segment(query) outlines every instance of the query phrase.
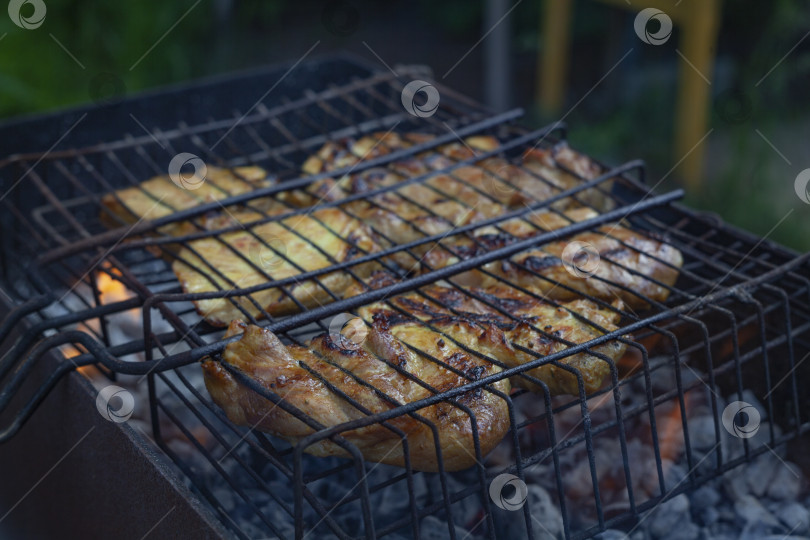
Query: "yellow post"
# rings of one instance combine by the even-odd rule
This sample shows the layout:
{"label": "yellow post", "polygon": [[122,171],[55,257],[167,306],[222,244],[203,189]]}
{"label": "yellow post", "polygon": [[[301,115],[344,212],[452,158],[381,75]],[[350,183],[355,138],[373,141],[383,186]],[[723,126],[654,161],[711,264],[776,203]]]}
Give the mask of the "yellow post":
{"label": "yellow post", "polygon": [[706,144],[706,140],[701,141],[706,135],[708,128],[710,97],[710,85],[704,78],[711,82],[715,52],[720,10],[720,0],[699,0],[688,3],[688,8],[683,11],[682,35],[679,44],[682,56],[681,61],[675,128],[675,161],[683,160],[677,172],[679,177],[686,183],[687,187],[695,191],[700,189]]}
{"label": "yellow post", "polygon": [[572,13],[572,0],[545,0],[544,5],[544,13],[542,41],[542,49],[539,60],[540,65],[538,72],[539,79],[538,86],[540,93],[538,100],[544,113],[552,114],[559,112],[563,105],[565,92],[568,62],[570,50],[571,17]]}

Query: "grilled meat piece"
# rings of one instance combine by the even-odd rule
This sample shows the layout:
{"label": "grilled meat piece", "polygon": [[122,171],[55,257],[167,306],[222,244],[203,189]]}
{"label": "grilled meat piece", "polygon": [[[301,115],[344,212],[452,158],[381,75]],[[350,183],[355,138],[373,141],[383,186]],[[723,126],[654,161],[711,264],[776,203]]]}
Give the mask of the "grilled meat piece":
{"label": "grilled meat piece", "polygon": [[[561,191],[573,188],[582,182],[574,173],[586,179],[594,179],[603,172],[601,167],[563,144],[550,149],[531,149],[524,154],[521,168],[500,157],[487,157],[472,165],[462,166],[449,173],[455,182],[480,191],[472,205],[480,204],[483,198],[511,207],[519,207],[545,200]],[[349,139],[327,143],[314,155],[307,160],[302,168],[305,173],[314,174],[351,166],[432,139],[434,135],[420,134],[373,133],[356,141]],[[494,150],[500,145],[496,138],[487,136],[471,136],[461,142],[442,145],[432,150],[392,162],[384,169],[389,175],[393,172],[402,177],[408,178],[444,169],[460,161],[475,157],[474,153]],[[293,204],[308,206],[323,201],[337,201],[350,194],[359,193],[391,184],[379,181],[381,175],[364,171],[337,179],[328,178],[315,182],[305,190],[283,195]],[[570,198],[555,202],[554,208],[565,209],[584,204],[590,205],[602,211],[610,210],[616,205],[603,194],[611,190],[611,181],[602,183],[603,191],[588,189],[578,194],[578,200]]]}
{"label": "grilled meat piece", "polygon": [[[564,251],[571,242],[556,242],[545,245],[538,250],[527,251],[512,257],[512,261],[522,266],[496,265],[495,273],[506,277],[515,284],[530,286],[560,300],[577,298],[580,293],[611,301],[617,298],[634,308],[642,309],[648,307],[648,298],[655,302],[662,302],[666,300],[678,277],[683,261],[680,251],[663,242],[645,237],[623,227],[605,226],[596,231],[575,235],[570,239],[591,247],[586,249],[599,255],[598,263],[594,263],[593,275],[588,267],[583,274],[569,272],[565,265],[578,266],[580,256],[575,254],[573,260],[567,260]],[[553,283],[537,278],[536,273],[569,287],[574,291],[557,286]],[[588,255],[582,252],[586,260]]]}
{"label": "grilled meat piece", "polygon": [[[335,208],[326,208],[304,215],[295,215],[281,220],[251,226],[246,230],[226,233],[191,241],[179,250],[173,268],[186,294],[242,289],[327,267],[380,249],[366,226]],[[313,279],[294,283],[282,288],[268,288],[246,295],[197,300],[195,304],[201,315],[211,324],[224,326],[234,319],[261,315],[261,308],[273,317],[320,305],[335,299],[328,291],[340,295],[354,280],[347,271],[335,271],[318,277],[319,284]],[[221,216],[208,224],[215,229],[234,222],[248,222],[256,220],[256,214],[248,212]],[[351,268],[362,279],[376,266],[367,264]]]}
{"label": "grilled meat piece", "polygon": [[[449,166],[459,160],[470,158],[476,150],[485,151],[497,148],[499,142],[491,137],[469,137],[463,143],[453,143],[440,146],[435,149],[395,161],[383,167],[379,167],[344,176],[338,179],[328,178],[316,181],[303,191],[298,190],[279,196],[287,202],[302,206],[308,206],[327,201],[339,201],[347,196],[394,184],[402,179],[429,173]],[[430,140],[434,136],[419,134],[374,133],[366,136],[355,142],[349,139],[328,143],[306,161],[302,168],[305,173],[312,174],[343,168]],[[453,191],[460,189],[452,187],[452,182],[464,186],[462,182],[447,178],[442,182]],[[479,204],[483,201],[481,195],[476,193],[473,204]],[[410,189],[423,187],[411,185]],[[470,202],[468,194],[466,202]]]}
{"label": "grilled meat piece", "polygon": [[[308,348],[294,345],[285,346],[272,332],[234,320],[225,336],[244,333],[240,340],[227,346],[222,358],[322,426],[331,427],[420,400],[499,372],[499,368],[449,344],[439,345],[440,337],[424,330],[424,326],[408,323],[414,328],[400,332],[419,344],[421,350],[441,360],[436,363],[411,350],[395,337],[388,327],[394,321],[379,321],[372,325],[365,340],[359,345],[342,335],[323,335],[314,339]],[[472,413],[482,454],[486,454],[500,442],[510,425],[506,401],[485,387],[461,395],[453,402],[441,402],[389,420],[386,425],[403,431],[406,436],[411,466],[416,470],[437,471],[440,461],[446,470],[462,470],[475,464],[473,421],[463,407]],[[311,427],[266,399],[239,384],[219,362],[208,360],[203,363],[206,386],[215,403],[222,407],[231,421],[279,436],[294,444],[314,431]],[[404,466],[404,441],[395,431],[378,423],[339,433],[345,440],[356,446],[368,461]],[[317,456],[349,456],[347,451],[326,438],[304,450]],[[493,389],[507,395],[510,389],[508,379],[492,384]],[[356,406],[328,387],[321,378],[355,401]],[[441,457],[437,452],[434,436],[438,437]]]}
{"label": "grilled meat piece", "polygon": [[[501,214],[507,210],[496,200],[488,198],[460,180],[447,175],[437,175],[421,183],[412,184],[362,201],[355,201],[341,206],[346,210],[372,227],[393,244],[405,243],[429,234],[446,232],[454,227]],[[440,146],[436,152],[427,152],[395,162],[386,167],[377,167],[337,179],[328,178],[315,182],[305,190],[297,190],[279,195],[280,200],[299,206],[309,206],[324,201],[339,201],[347,196],[397,184],[404,178],[420,175],[451,164],[450,155],[460,159],[471,156],[472,152],[462,143]],[[386,154],[432,138],[432,136],[413,134],[378,133],[364,137],[356,142],[348,140],[328,143],[305,163],[303,170],[310,173],[332,170]],[[465,144],[480,149],[490,149],[497,146],[497,141],[490,137],[470,137]]]}
{"label": "grilled meat piece", "polygon": [[[571,300],[583,294],[611,301],[618,298],[633,308],[645,308],[648,304],[646,298],[656,301],[665,301],[678,276],[683,260],[680,252],[664,242],[649,238],[617,224],[603,226],[595,231],[577,234],[564,241],[553,242],[514,255],[509,260],[490,263],[478,270],[462,273],[455,281],[463,285],[484,287],[499,283],[498,277],[556,300]],[[424,255],[423,262],[430,268],[435,269],[503,247],[518,240],[561,228],[573,222],[586,220],[598,216],[596,212],[585,208],[567,211],[563,216],[544,212],[530,214],[526,220],[509,220],[501,226],[509,234],[504,234],[493,227],[475,231],[473,236],[450,236],[441,243],[448,249],[432,249]],[[600,257],[592,262],[595,267],[582,272],[569,272],[565,265],[580,265],[580,259],[595,253]],[[563,261],[565,248],[576,241],[586,249],[578,255],[574,250],[572,260]]]}
{"label": "grilled meat piece", "polygon": [[[247,225],[268,216],[277,216],[289,211],[289,206],[269,197],[262,197],[250,202],[249,206],[218,214],[205,215],[190,221],[178,222],[160,228],[160,232],[174,236],[209,230],[211,236],[168,247],[174,261],[172,266],[186,293],[207,293],[255,286],[346,261],[379,248],[368,227],[334,207],[259,225]],[[271,184],[264,170],[257,167],[239,167],[232,170],[208,166],[205,180],[196,189],[188,190],[179,187],[167,176],[154,177],[138,186],[118,191],[103,198],[105,206],[123,219],[133,222],[142,219],[155,219],[179,210],[246,192]],[[210,324],[225,326],[234,318],[259,317],[263,308],[271,315],[280,315],[319,305],[336,299],[329,291],[339,295],[354,279],[345,271],[326,274],[315,280],[292,284],[284,288],[267,289],[247,295],[196,300],[194,305]],[[371,265],[353,267],[361,278],[367,276]],[[217,234],[218,230],[240,224],[244,230]]]}
{"label": "grilled meat piece", "polygon": [[[102,213],[102,220],[112,228],[121,226],[121,222],[130,224],[142,220],[151,220],[169,215],[175,212],[268,186],[272,183],[264,170],[258,167],[237,167],[233,169],[223,169],[208,164],[206,178],[190,180],[194,189],[185,189],[175,184],[168,175],[157,176],[138,185],[107,194],[102,197],[102,204],[108,210]],[[189,232],[188,222],[181,222],[162,227],[160,231],[175,236]],[[110,213],[121,221],[111,217]]]}
{"label": "grilled meat piece", "polygon": [[[545,200],[551,195],[555,195],[561,191],[572,189],[583,182],[579,177],[589,180],[595,179],[605,172],[603,168],[585,156],[576,152],[564,144],[548,149],[534,148],[524,153],[522,162],[524,167],[535,175],[530,178],[525,174],[518,177],[515,184],[521,187],[523,192],[532,194],[533,202]],[[577,194],[575,206],[580,204],[594,208],[601,212],[605,212],[615,208],[615,201],[604,195],[612,190],[612,181],[607,181],[600,184],[601,189],[586,189]],[[564,200],[554,207],[561,209],[573,206]],[[554,185],[549,195],[546,187],[538,187],[538,184],[548,184]]]}
{"label": "grilled meat piece", "polygon": [[[380,194],[364,200],[359,200],[343,204],[341,208],[369,226],[385,241],[386,247],[409,242],[431,235],[449,232],[456,227],[505,213],[506,208],[501,204],[488,200],[473,189],[446,175],[436,175],[423,183],[407,185],[395,191]],[[319,194],[322,199],[341,199],[347,194],[364,192],[377,187],[395,184],[401,180],[400,176],[384,168],[373,168],[351,177],[346,186],[320,184],[329,191]],[[418,262],[404,252],[391,257],[405,269],[411,268]],[[431,246],[423,246],[413,251],[418,254],[425,253]]]}
{"label": "grilled meat piece", "polygon": [[[394,151],[404,149],[432,140],[435,135],[414,133],[400,134],[393,132],[376,132],[364,136],[357,140],[348,138],[337,141],[330,141],[320,148],[317,153],[309,157],[301,168],[304,172],[311,175],[343,168],[386,155]],[[489,151],[497,148],[498,143],[495,138],[487,136],[472,136],[465,139],[464,143],[451,143],[438,147],[439,155],[458,160],[468,159],[473,156],[471,149],[483,151]],[[442,165],[437,164],[432,167],[435,169],[444,167],[450,161],[444,160]]]}
{"label": "grilled meat piece", "polygon": [[[590,301],[582,299],[555,305],[505,285],[468,289],[434,285],[388,299],[386,304],[375,304],[358,309],[358,314],[367,321],[402,319],[419,320],[444,335],[450,343],[457,342],[511,368],[566,349],[572,344],[585,343],[618,328],[620,301],[615,303],[616,310],[604,308]],[[611,341],[591,348],[592,354],[580,352],[559,360],[559,364],[568,368],[546,363],[525,373],[543,382],[552,395],[579,393],[577,374],[581,376],[586,394],[599,389],[610,372],[610,364],[600,356],[615,362],[624,354],[627,345],[618,341]],[[392,283],[394,278],[383,272],[376,272],[369,282],[374,289]],[[525,376],[512,377],[512,384],[537,392],[543,389]],[[391,332],[403,341],[408,342],[394,327]],[[353,287],[349,294],[359,293],[359,287]]]}

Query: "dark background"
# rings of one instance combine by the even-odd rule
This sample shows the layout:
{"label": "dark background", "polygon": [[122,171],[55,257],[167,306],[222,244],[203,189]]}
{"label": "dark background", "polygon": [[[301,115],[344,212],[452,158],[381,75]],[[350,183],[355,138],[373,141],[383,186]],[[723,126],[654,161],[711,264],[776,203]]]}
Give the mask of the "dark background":
{"label": "dark background", "polygon": [[[31,31],[18,28],[3,12],[0,22],[0,114],[3,118],[45,112],[185,81],[280,62],[295,62],[316,43],[312,56],[347,50],[379,65],[418,64],[431,66],[437,80],[459,61],[442,82],[470,96],[493,103],[484,83],[491,74],[483,58],[489,41],[484,2],[471,0],[428,1],[348,2],[253,0],[198,0],[118,2],[47,0],[47,16],[42,26]],[[715,71],[710,75],[712,102],[709,137],[701,186],[688,191],[688,204],[719,213],[726,220],[799,250],[810,250],[810,208],[794,194],[795,175],[810,166],[810,102],[807,98],[810,76],[810,0],[727,0],[723,5]],[[676,53],[678,28],[670,43],[659,47],[643,45],[633,31],[634,14],[591,0],[575,1],[573,40],[566,101],[571,144],[612,165],[638,157],[648,161],[652,185],[668,173],[678,159],[672,150],[677,75],[680,61]],[[506,98],[499,106],[521,106],[529,112],[525,123],[539,126],[555,119],[537,108],[537,58],[542,46],[542,1],[521,0],[507,19],[510,73],[502,83]],[[678,176],[669,174],[658,190],[675,187]],[[593,87],[631,47],[632,51],[610,75]],[[761,85],[755,84],[778,63]],[[249,104],[234,104],[243,111]]]}

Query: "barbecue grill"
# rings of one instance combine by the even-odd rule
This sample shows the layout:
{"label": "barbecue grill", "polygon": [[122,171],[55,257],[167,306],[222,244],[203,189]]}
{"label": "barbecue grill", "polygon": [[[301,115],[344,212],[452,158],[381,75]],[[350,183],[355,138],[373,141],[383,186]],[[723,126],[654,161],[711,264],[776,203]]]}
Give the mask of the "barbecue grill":
{"label": "barbecue grill", "polygon": [[[101,142],[87,139],[87,129],[48,152],[17,154],[0,161],[3,191],[11,189],[2,200],[2,287],[12,307],[0,328],[3,357],[0,361],[0,441],[10,447],[45,414],[56,414],[48,404],[78,369],[89,377],[104,377],[134,394],[145,431],[126,431],[172,479],[180,499],[193,501],[182,520],[206,522],[205,535],[239,537],[429,538],[433,537],[544,538],[553,532],[532,491],[512,511],[503,503],[520,499],[520,487],[544,482],[562,519],[560,532],[567,538],[587,538],[609,528],[631,529],[660,504],[788,443],[800,444],[810,425],[810,409],[798,389],[810,380],[810,284],[809,259],[678,204],[681,191],[655,195],[648,184],[641,160],[602,169],[595,179],[567,170],[581,181],[578,186],[504,215],[436,234],[291,277],[243,289],[236,283],[211,293],[184,293],[170,268],[177,248],[200,238],[217,238],[240,227],[213,231],[199,227],[179,237],[162,234],[161,228],[242,206],[261,212],[254,201],[311,185],[315,181],[382,167],[473,135],[496,135],[502,146],[473,159],[452,162],[440,172],[463,182],[453,171],[492,155],[521,167],[520,155],[529,148],[552,148],[567,144],[561,122],[533,131],[520,125],[521,110],[494,115],[463,95],[430,80],[423,68],[399,67],[395,73],[373,71],[360,63],[332,60],[313,61],[289,72],[278,92],[244,111],[202,106],[174,115],[148,115],[149,97],[108,108],[131,111],[150,131],[146,134],[115,133],[119,125],[93,125]],[[678,280],[663,303],[639,294],[648,307],[636,311],[593,297],[590,301],[621,314],[621,329],[533,361],[405,405],[334,427],[323,427],[220,357],[230,340],[198,315],[193,300],[227,298],[253,323],[267,328],[290,344],[329,329],[334,317],[441,280],[466,295],[476,294],[454,283],[454,277],[524,250],[622,221],[647,238],[661,239],[680,250],[685,260]],[[407,464],[403,469],[367,462],[340,434],[359,427],[389,421],[442,401],[462,407],[455,398],[476,389],[495,393],[492,383],[549,364],[578,375],[563,359],[582,351],[610,363],[609,383],[589,396],[579,376],[577,396],[551,396],[547,388],[538,396],[519,389],[506,396],[511,426],[503,444],[487,458],[474,446],[478,465],[466,471],[448,473],[438,455],[438,473],[418,472]],[[277,178],[274,184],[131,224],[110,213],[101,196],[166,173],[166,163],[182,151],[224,168],[258,164]],[[455,253],[451,238],[552,208],[554,202],[571,197],[588,206],[587,192],[598,192],[607,203],[595,218],[526,239],[506,242],[504,247],[413,275],[390,265],[390,254],[420,259],[413,249],[423,246]],[[199,362],[210,356],[240,382],[315,430],[295,446],[261,432],[232,424],[206,393],[199,377]],[[308,280],[326,288],[319,278],[340,269],[359,281],[354,269],[371,260],[399,273],[397,283],[347,298],[328,290],[333,301],[286,317],[274,317],[255,302],[260,318],[237,302],[265,289],[283,288]],[[435,139],[325,174],[302,175],[300,165],[324,143],[381,131],[434,133]],[[728,436],[722,420],[726,402],[748,391],[761,400],[765,444]],[[415,79],[429,81],[442,97],[434,115],[417,117],[402,108],[402,86]],[[694,441],[689,410],[697,395],[714,417],[713,441]],[[306,448],[328,439],[348,451],[350,458],[317,458],[305,454]],[[594,351],[598,344],[619,339],[628,346],[630,361],[615,362]],[[427,174],[322,206],[328,207],[426,182]],[[649,463],[642,463],[628,441],[629,432],[642,433],[649,442]],[[685,456],[686,474],[673,478],[671,441],[674,433]],[[257,215],[256,223],[272,222],[309,211],[292,208],[285,215]],[[512,489],[493,495],[493,480],[513,474]],[[217,266],[185,262],[216,283]],[[346,76],[317,77],[318,69],[342,64]],[[115,283],[125,294],[111,301],[102,284]],[[128,424],[101,421],[88,411],[102,430],[124,429]],[[113,328],[123,315],[135,329],[126,335]],[[604,490],[621,493],[623,504],[606,504]],[[85,384],[79,397],[91,411],[94,395]],[[168,505],[143,511],[145,516],[167,517]],[[663,376],[672,382],[667,388],[653,382]],[[641,476],[649,489],[638,489]]]}

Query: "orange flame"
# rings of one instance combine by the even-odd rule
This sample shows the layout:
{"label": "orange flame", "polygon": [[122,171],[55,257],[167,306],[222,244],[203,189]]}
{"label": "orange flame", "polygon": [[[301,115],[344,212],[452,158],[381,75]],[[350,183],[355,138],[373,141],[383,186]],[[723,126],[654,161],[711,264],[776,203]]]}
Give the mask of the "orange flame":
{"label": "orange flame", "polygon": [[[109,274],[105,272],[99,272],[96,284],[101,296],[101,304],[107,304],[128,299],[133,295],[122,282],[114,278]],[[117,273],[114,269],[110,269],[109,272],[113,274]]]}
{"label": "orange flame", "polygon": [[[673,401],[674,406],[672,411],[660,422],[659,433],[659,441],[661,458],[675,463],[684,449],[684,443],[681,408],[676,397]],[[690,400],[690,396],[687,392],[684,396],[684,409],[688,412]]]}
{"label": "orange flame", "polygon": [[[121,273],[108,264],[104,264],[103,271],[97,272],[96,285],[99,292],[99,304],[104,305],[127,300],[135,295],[119,280],[115,278]],[[76,347],[71,345],[66,345],[61,347],[61,351],[65,358],[71,359],[84,353]],[[89,329],[92,331],[99,331],[99,323],[96,319],[85,321],[79,325],[79,329]],[[97,372],[97,368],[92,365],[78,367],[77,371],[89,378]],[[126,312],[128,316],[139,319],[139,312],[137,309],[133,309]],[[113,318],[121,314],[117,314],[110,317]]]}

